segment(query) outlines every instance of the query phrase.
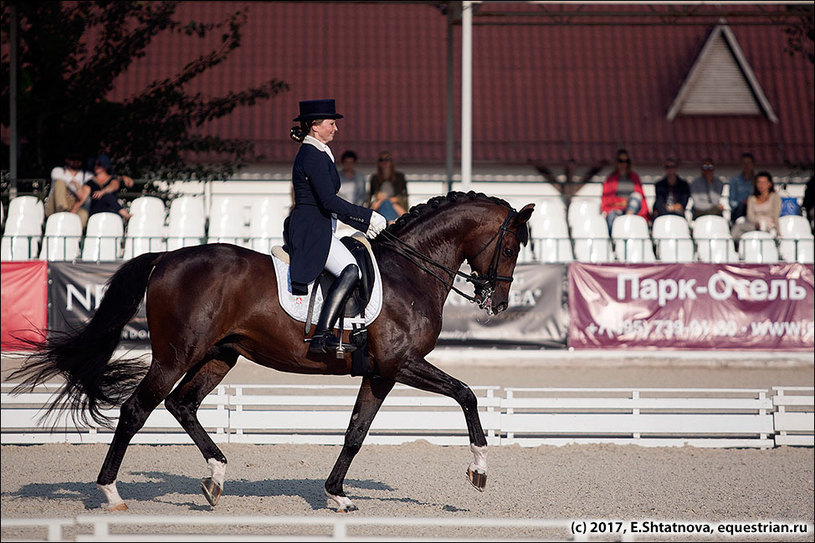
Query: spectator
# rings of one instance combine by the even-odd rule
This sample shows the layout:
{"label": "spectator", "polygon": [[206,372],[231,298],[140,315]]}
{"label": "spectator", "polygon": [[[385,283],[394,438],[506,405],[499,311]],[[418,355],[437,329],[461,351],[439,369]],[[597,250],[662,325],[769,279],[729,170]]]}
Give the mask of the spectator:
{"label": "spectator", "polygon": [[87,183],[91,190],[90,193],[91,202],[90,215],[102,212],[111,212],[120,214],[126,220],[130,218],[129,212],[120,204],[116,195],[124,181],[121,177],[111,175],[112,168],[110,160],[106,155],[99,155],[94,162],[94,178]]}
{"label": "spectator", "polygon": [[810,224],[811,228],[815,233],[815,175],[812,175],[807,182],[803,198],[803,205],[804,213]]}
{"label": "spectator", "polygon": [[754,193],[755,163],[753,155],[749,151],[741,154],[741,172],[729,179],[729,196],[728,200],[731,214],[730,217],[731,224],[734,224],[738,218],[745,216],[746,212],[746,200]]}
{"label": "spectator", "polygon": [[625,214],[637,214],[647,219],[649,213],[640,178],[632,169],[630,155],[624,148],[617,151],[616,167],[615,171],[607,177],[604,183],[601,204],[601,210],[606,218],[610,233],[614,220],[619,216]]}
{"label": "spectator", "polygon": [[356,205],[364,205],[367,195],[364,177],[356,171],[357,155],[353,150],[347,150],[342,154],[340,162],[341,166],[340,171],[341,186],[338,195],[347,201]]}
{"label": "spectator", "polygon": [[77,153],[67,153],[64,167],[56,167],[52,169],[51,174],[52,182],[50,192],[45,203],[45,216],[58,212],[70,212],[78,215],[84,228],[88,222],[90,203],[89,197],[91,190],[87,183],[92,179],[92,175],[88,172],[81,169],[82,161]]}
{"label": "spectator", "polygon": [[656,182],[655,190],[654,217],[665,215],[675,215],[684,216],[686,208],[690,195],[690,186],[685,180],[677,175],[677,161],[673,158],[668,158],[665,162],[666,175]]}
{"label": "spectator", "polygon": [[781,197],[775,190],[773,180],[769,172],[761,171],[755,175],[755,188],[753,194],[748,197],[746,207],[746,220],[740,221],[733,225],[731,232],[733,239],[738,241],[744,233],[757,230],[769,232],[775,237],[779,229],[779,219],[781,211]]}
{"label": "spectator", "polygon": [[396,171],[391,153],[383,150],[379,155],[376,173],[370,177],[370,191],[368,201],[370,208],[385,216],[388,221],[392,222],[408,210],[408,194],[405,176],[402,172]]}
{"label": "spectator", "polygon": [[715,164],[711,158],[706,158],[701,167],[701,175],[695,178],[690,185],[691,197],[693,200],[693,220],[704,215],[714,215],[723,216],[723,211],[724,207],[721,203],[723,185],[720,179],[714,174]]}

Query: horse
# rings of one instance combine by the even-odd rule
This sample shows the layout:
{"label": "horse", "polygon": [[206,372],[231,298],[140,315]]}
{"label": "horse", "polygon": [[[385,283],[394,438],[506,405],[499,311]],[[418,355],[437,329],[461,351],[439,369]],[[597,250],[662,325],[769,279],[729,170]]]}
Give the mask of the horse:
{"label": "horse", "polygon": [[[274,267],[271,256],[231,244],[209,244],[141,255],[126,261],[109,279],[104,297],[90,322],[75,331],[49,335],[31,346],[35,349],[10,379],[22,378],[16,393],[58,376],[66,381],[45,411],[68,410],[77,424],[93,421],[112,427],[102,410],[120,405],[120,418],[96,482],[106,499],[101,508],[114,511],[128,509],[116,487],[117,474],[130,441],[162,401],[202,453],[210,474],[200,484],[205,497],[213,508],[222,496],[227,459],[199,422],[196,413],[203,399],[219,384],[241,355],[258,364],[281,371],[305,374],[348,375],[351,369],[351,355],[309,354],[302,324],[289,317],[279,306]],[[528,242],[528,221],[535,206],[530,203],[517,212],[507,201],[471,192],[451,192],[415,206],[370,242],[382,275],[383,307],[368,329],[373,375],[363,377],[340,453],[323,487],[329,504],[341,513],[359,509],[344,493],[343,481],[382,403],[396,383],[447,396],[457,401],[464,413],[473,461],[466,471],[471,484],[483,493],[487,478],[487,443],[478,414],[476,397],[467,385],[430,364],[424,357],[435,348],[441,330],[443,305],[453,286],[457,273],[474,284],[474,296],[468,297],[491,315],[506,309],[513,275],[520,248]],[[143,360],[122,357],[111,360],[125,326],[145,298],[152,357],[148,368]],[[466,259],[473,273],[465,275],[459,269]]]}

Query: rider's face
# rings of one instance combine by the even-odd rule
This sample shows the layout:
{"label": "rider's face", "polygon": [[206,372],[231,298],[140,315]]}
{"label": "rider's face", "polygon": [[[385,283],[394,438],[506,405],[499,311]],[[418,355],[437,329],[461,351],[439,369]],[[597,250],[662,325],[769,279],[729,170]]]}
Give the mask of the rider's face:
{"label": "rider's face", "polygon": [[325,119],[312,126],[312,130],[314,134],[314,137],[323,143],[327,144],[333,140],[334,136],[338,129],[335,119]]}

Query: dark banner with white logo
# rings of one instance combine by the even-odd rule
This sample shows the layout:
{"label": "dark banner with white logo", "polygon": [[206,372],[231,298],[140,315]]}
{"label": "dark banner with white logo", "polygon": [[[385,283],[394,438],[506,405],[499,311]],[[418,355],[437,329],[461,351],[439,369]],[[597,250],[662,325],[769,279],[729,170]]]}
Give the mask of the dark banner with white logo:
{"label": "dark banner with white logo", "polygon": [[[100,263],[83,263],[49,262],[48,321],[50,329],[61,331],[73,331],[85,325],[92,317],[101,302],[106,286],[106,282],[120,266],[122,262]],[[136,314],[123,330],[121,347],[128,348],[149,346],[149,338],[144,301]]]}
{"label": "dark banner with white logo", "polygon": [[[439,339],[441,344],[498,345],[543,346],[557,348],[566,348],[568,325],[568,307],[566,298],[567,278],[567,269],[564,264],[517,264],[513,275],[514,279],[511,285],[508,308],[497,315],[491,316],[455,292],[451,292],[445,303],[443,317],[443,326]],[[465,292],[472,295],[473,287],[462,278],[457,276],[455,286]],[[468,271],[465,264],[463,272]]]}
{"label": "dark banner with white logo", "polygon": [[569,345],[575,348],[617,348],[714,349],[812,351],[815,344],[813,309],[815,302],[814,266],[795,263],[763,264],[645,264],[625,265],[573,263],[570,268],[569,281],[570,326]]}

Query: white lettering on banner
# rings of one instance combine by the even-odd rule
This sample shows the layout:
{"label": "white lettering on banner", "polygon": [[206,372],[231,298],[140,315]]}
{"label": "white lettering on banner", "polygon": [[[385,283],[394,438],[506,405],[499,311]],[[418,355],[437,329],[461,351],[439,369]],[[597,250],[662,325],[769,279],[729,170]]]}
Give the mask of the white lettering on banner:
{"label": "white lettering on banner", "polygon": [[641,340],[664,340],[668,339],[695,340],[711,337],[785,337],[810,342],[815,335],[815,320],[787,321],[756,321],[740,326],[736,320],[707,320],[693,319],[687,325],[681,320],[659,319],[625,319],[613,322],[592,322],[584,328],[592,336],[606,335],[610,340],[618,336],[626,336]]}
{"label": "white lettering on banner", "polygon": [[773,279],[768,282],[762,279],[753,280],[734,278],[722,272],[717,272],[710,276],[706,286],[696,286],[696,279],[685,280],[663,279],[640,279],[637,275],[628,273],[619,274],[617,278],[617,300],[622,301],[629,299],[656,300],[661,308],[673,300],[696,300],[698,295],[708,294],[715,301],[725,301],[734,295],[740,300],[752,301],[779,300],[805,300],[807,292],[805,286],[797,284],[797,279]]}
{"label": "white lettering on banner", "polygon": [[103,284],[86,284],[84,288],[84,297],[77,285],[71,284],[66,284],[66,310],[73,311],[73,303],[74,299],[87,311],[95,310],[98,308],[107,286]]}

